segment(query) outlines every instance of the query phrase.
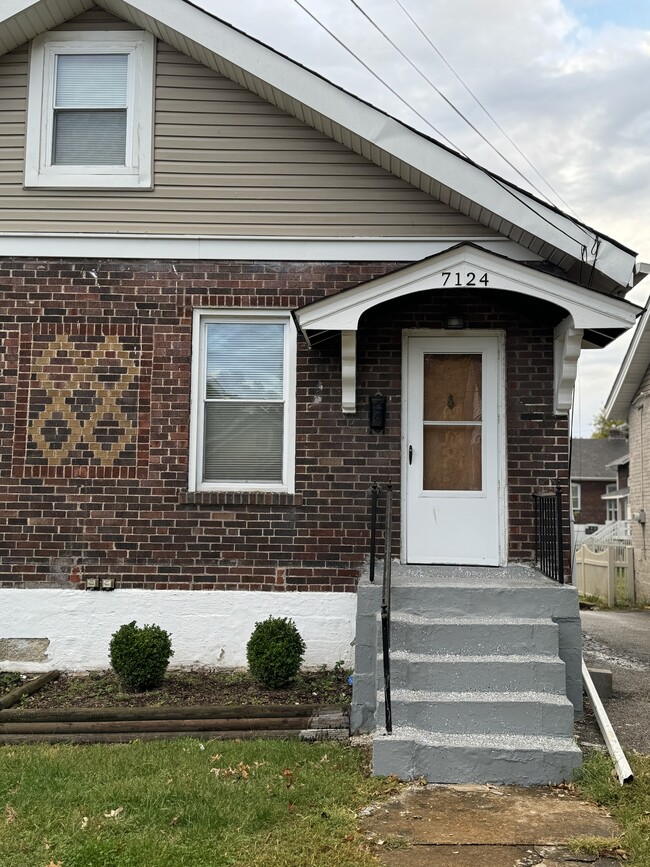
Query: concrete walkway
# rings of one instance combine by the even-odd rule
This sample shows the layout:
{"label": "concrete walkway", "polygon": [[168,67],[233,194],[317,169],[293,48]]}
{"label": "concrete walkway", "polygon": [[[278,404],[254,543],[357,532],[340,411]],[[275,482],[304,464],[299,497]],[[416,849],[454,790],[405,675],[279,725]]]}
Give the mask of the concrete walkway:
{"label": "concrete walkway", "polygon": [[360,826],[373,844],[373,851],[386,867],[548,867],[584,867],[587,863],[599,867],[620,864],[615,858],[573,854],[565,845],[569,839],[581,836],[608,838],[619,836],[620,830],[612,818],[602,809],[582,801],[567,787],[539,787],[533,788],[482,786],[449,786],[428,785],[410,787],[388,802],[372,806],[363,811]]}

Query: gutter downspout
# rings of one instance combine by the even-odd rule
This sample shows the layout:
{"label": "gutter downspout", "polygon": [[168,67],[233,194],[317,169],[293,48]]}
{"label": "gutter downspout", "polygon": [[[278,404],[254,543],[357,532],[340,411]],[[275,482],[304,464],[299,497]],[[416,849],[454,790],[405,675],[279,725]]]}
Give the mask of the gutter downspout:
{"label": "gutter downspout", "polygon": [[585,663],[583,659],[582,664],[582,673],[583,681],[594,711],[609,753],[615,764],[615,768],[621,785],[632,782],[634,778],[631,768],[626,758],[603,705],[599,697]]}

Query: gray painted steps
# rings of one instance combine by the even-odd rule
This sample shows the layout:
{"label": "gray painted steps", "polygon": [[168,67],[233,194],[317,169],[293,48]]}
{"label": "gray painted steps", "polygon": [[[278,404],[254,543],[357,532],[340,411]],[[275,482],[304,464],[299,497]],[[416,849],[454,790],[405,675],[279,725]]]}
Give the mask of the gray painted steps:
{"label": "gray painted steps", "polygon": [[391,649],[421,652],[424,648],[432,652],[438,651],[453,654],[520,654],[529,653],[558,655],[558,626],[549,618],[529,618],[494,616],[472,617],[426,617],[394,611],[391,618]]}
{"label": "gray painted steps", "polygon": [[417,779],[423,776],[428,782],[513,784],[526,785],[542,785],[570,780],[581,761],[581,753],[572,737],[548,737],[515,735],[455,734],[433,731],[426,732],[415,728],[402,727],[390,735],[380,731],[375,735],[373,747],[373,772],[377,775],[397,774],[403,779]]}
{"label": "gray painted steps", "polygon": [[[531,689],[531,684],[539,691],[565,695],[565,665],[556,655],[530,654],[417,654],[395,649],[391,654],[391,674],[393,684],[414,690],[418,689],[444,692],[469,691],[499,692]],[[380,654],[377,660],[378,686],[382,685],[382,658]]]}
{"label": "gray painted steps", "polygon": [[423,776],[432,782],[541,784],[569,779],[580,762],[580,753],[573,740],[573,712],[580,713],[581,704],[579,612],[575,587],[560,587],[530,567],[516,564],[501,568],[393,565],[391,650],[392,736],[376,728],[384,722],[381,634],[378,616],[382,587],[360,581],[358,592],[354,687],[351,715],[351,730],[374,730],[374,772],[411,779]]}
{"label": "gray painted steps", "polygon": [[[573,729],[573,706],[565,696],[539,692],[451,692],[447,693],[400,689],[391,690],[393,720],[399,724],[400,729],[405,726],[428,731],[465,734],[562,736]],[[383,693],[378,693],[377,719],[382,721],[385,717]]]}

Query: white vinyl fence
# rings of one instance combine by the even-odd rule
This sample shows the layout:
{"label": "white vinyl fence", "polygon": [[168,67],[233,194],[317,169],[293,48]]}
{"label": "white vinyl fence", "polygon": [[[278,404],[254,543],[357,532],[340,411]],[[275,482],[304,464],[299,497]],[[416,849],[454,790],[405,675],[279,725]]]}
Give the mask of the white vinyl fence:
{"label": "white vinyl fence", "polygon": [[622,603],[634,601],[634,572],[633,549],[628,545],[612,545],[596,552],[583,545],[576,553],[575,564],[576,584],[580,595],[597,597],[610,606]]}

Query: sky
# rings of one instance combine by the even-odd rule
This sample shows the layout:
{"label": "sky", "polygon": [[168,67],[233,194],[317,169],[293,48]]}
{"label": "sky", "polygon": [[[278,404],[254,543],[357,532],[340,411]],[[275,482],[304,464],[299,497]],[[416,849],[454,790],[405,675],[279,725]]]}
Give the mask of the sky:
{"label": "sky", "polygon": [[[578,218],[637,252],[639,261],[650,262],[650,0],[193,0],[206,9],[408,123],[439,139],[441,134],[471,158],[524,187],[520,172],[564,211],[571,209]],[[573,427],[575,436],[590,436],[593,418],[605,402],[631,336],[627,334],[604,350],[584,350],[579,366]],[[542,176],[535,173],[474,100],[464,85],[475,95]],[[644,305],[650,291],[650,277],[627,295],[628,299]],[[440,93],[484,135],[491,147],[445,101]],[[407,16],[416,20],[424,36]]]}

